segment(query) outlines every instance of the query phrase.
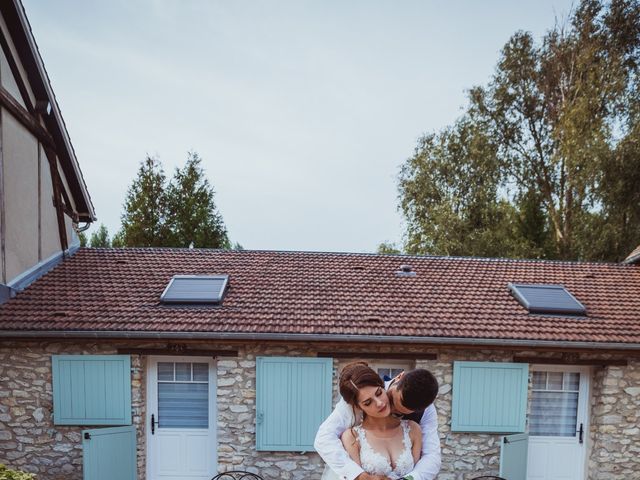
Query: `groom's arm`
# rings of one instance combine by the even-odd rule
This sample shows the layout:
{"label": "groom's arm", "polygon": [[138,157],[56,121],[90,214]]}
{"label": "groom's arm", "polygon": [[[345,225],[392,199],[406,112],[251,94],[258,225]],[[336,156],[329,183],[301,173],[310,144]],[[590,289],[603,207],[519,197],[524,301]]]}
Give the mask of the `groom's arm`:
{"label": "groom's arm", "polygon": [[422,431],[422,447],[421,458],[415,466],[413,471],[404,478],[412,477],[415,480],[434,480],[439,472],[441,465],[441,455],[439,435],[438,436],[437,413],[435,407],[431,404],[425,411],[422,417],[420,424]]}
{"label": "groom's arm", "polygon": [[321,424],[315,437],[314,446],[326,464],[339,476],[341,480],[353,480],[364,472],[362,468],[350,458],[344,448],[340,439],[341,434],[353,424],[354,417],[351,407],[341,398],[333,411],[325,421]]}

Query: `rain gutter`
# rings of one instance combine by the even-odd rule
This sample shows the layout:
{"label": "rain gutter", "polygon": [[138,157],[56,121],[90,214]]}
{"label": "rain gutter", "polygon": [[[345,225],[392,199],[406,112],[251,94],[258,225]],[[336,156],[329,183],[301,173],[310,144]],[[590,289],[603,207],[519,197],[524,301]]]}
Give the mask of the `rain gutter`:
{"label": "rain gutter", "polygon": [[405,343],[449,345],[496,346],[521,347],[546,347],[574,349],[619,350],[640,351],[640,343],[595,342],[583,341],[561,341],[533,340],[449,337],[393,336],[325,334],[232,333],[214,332],[159,332],[125,331],[28,331],[0,331],[0,338],[82,338],[111,339],[188,339],[215,340],[280,341],[311,342],[325,341],[334,342],[395,343]]}

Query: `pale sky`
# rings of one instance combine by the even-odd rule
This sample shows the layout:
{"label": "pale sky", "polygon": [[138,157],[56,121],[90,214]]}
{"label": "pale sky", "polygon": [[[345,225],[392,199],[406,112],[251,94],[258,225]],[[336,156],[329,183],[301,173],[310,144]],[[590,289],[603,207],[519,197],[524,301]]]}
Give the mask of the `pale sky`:
{"label": "pale sky", "polygon": [[64,118],[98,216],[112,234],[118,231],[125,193],[146,154],[159,157],[169,177],[176,166],[183,166],[190,149],[199,152],[207,175],[216,190],[216,201],[232,240],[249,249],[373,252],[381,241],[401,242],[403,227],[397,196],[397,177],[401,164],[412,154],[420,135],[449,126],[461,113],[469,87],[488,82],[505,41],[517,30],[531,31],[537,39],[567,14],[573,2],[556,0],[514,1],[474,1],[282,0],[260,1],[232,0],[22,0]]}

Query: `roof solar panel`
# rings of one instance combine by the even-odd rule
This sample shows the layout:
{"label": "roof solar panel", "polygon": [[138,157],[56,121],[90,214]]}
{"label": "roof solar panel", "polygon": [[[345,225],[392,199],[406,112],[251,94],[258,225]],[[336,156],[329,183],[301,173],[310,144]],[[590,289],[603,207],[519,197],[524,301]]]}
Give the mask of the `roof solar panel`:
{"label": "roof solar panel", "polygon": [[206,304],[210,303],[215,304],[221,303],[228,283],[229,275],[174,275],[162,294],[160,300],[164,303],[191,303]]}
{"label": "roof solar panel", "polygon": [[514,297],[531,313],[539,313],[583,316],[587,314],[586,309],[576,298],[561,285],[529,284],[517,284],[509,283],[508,287]]}

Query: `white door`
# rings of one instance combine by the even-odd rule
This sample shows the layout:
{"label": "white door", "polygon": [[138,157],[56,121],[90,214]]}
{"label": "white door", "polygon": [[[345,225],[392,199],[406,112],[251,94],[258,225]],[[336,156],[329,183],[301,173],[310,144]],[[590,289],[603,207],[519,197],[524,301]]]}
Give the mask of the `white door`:
{"label": "white door", "polygon": [[147,479],[152,480],[209,480],[217,470],[216,413],[216,381],[215,362],[213,358],[199,357],[149,357],[147,387]]}
{"label": "white door", "polygon": [[532,366],[532,384],[531,407],[529,419],[529,444],[527,480],[583,480],[585,476],[585,456],[588,431],[588,397],[590,372],[588,368],[563,366]]}

